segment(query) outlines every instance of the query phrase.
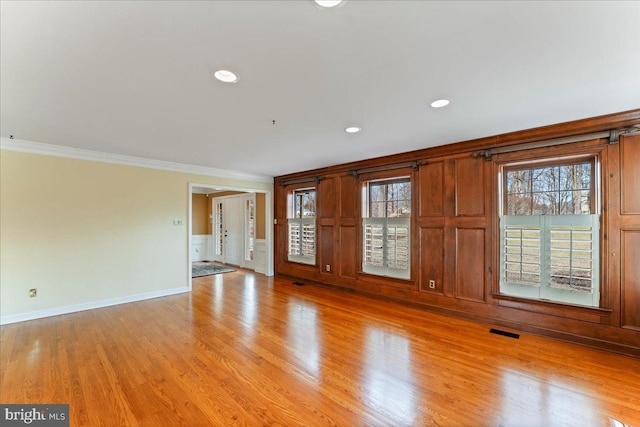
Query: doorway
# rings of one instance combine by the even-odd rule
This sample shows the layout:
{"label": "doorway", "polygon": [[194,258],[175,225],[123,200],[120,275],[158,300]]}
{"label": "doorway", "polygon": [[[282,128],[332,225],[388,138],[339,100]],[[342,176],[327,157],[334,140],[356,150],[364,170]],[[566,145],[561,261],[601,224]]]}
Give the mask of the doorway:
{"label": "doorway", "polygon": [[[197,253],[192,246],[198,246],[200,238],[206,238],[205,249],[199,248],[201,252],[206,253],[206,257],[202,259],[237,265],[267,276],[273,276],[274,272],[273,259],[273,228],[269,225],[273,223],[272,189],[251,189],[235,187],[219,187],[209,184],[201,184],[189,183],[189,224],[188,231],[189,265],[188,272],[189,284],[191,288],[191,266],[193,261],[198,259]],[[206,219],[201,219],[208,224],[207,236],[193,236],[194,227],[194,195],[206,196],[208,202],[198,208],[207,211],[203,213]],[[234,196],[239,196],[240,204],[239,209],[237,200],[229,202],[225,200]],[[229,227],[226,227],[227,234],[225,242],[224,225],[230,225],[232,232],[229,236]],[[225,222],[225,213],[226,209],[236,213],[228,216]],[[213,199],[221,199],[222,205],[218,205],[218,210]]]}
{"label": "doorway", "polygon": [[212,200],[214,216],[214,221],[212,233],[215,244],[214,253],[214,261],[232,265],[251,268],[253,259],[252,253],[248,260],[246,254],[251,253],[252,248],[244,246],[252,245],[254,231],[251,223],[253,219],[247,216],[243,211],[244,202],[253,198],[253,194],[219,197],[214,197]]}

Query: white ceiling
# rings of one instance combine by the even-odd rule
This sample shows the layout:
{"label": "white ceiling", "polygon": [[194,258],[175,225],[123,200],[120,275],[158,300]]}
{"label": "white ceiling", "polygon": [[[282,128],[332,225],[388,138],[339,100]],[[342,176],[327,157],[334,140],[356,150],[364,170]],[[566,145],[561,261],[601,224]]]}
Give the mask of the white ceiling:
{"label": "white ceiling", "polygon": [[[262,175],[272,176],[636,108],[640,108],[640,2],[521,2],[379,1],[349,0],[337,9],[321,9],[309,0],[246,1],[103,1],[1,2],[1,136],[16,139]],[[212,78],[212,69],[230,68],[240,75],[239,83],[226,85]],[[428,105],[439,97],[451,99],[450,106],[437,110]],[[359,134],[346,134],[343,129],[351,124],[364,128]]]}

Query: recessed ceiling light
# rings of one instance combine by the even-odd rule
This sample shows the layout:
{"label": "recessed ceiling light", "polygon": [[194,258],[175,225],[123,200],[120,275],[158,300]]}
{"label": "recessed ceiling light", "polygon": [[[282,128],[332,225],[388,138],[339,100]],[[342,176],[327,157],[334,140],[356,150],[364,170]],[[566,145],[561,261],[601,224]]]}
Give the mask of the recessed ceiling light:
{"label": "recessed ceiling light", "polygon": [[335,7],[339,5],[344,1],[342,0],[314,0],[316,4],[324,8],[331,8]]}
{"label": "recessed ceiling light", "polygon": [[445,99],[440,99],[430,103],[431,107],[436,108],[441,108],[447,106],[450,102],[449,100]]}
{"label": "recessed ceiling light", "polygon": [[238,81],[238,78],[236,74],[228,70],[221,69],[216,71],[215,70],[214,76],[219,80],[226,83],[234,83]]}
{"label": "recessed ceiling light", "polygon": [[355,127],[356,126],[352,127],[347,127],[345,130],[345,132],[350,133],[356,133],[360,131],[362,129],[359,127]]}

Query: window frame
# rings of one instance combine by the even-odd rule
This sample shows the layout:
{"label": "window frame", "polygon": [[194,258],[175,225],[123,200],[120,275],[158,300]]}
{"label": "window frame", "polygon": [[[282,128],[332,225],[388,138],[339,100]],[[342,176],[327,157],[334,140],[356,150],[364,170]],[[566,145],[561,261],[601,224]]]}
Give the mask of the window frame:
{"label": "window frame", "polygon": [[[568,147],[555,147],[499,154],[494,157],[494,174],[497,185],[495,193],[497,210],[495,216],[495,253],[494,262],[496,274],[494,280],[492,296],[499,299],[512,299],[533,304],[530,308],[539,311],[533,307],[540,306],[540,310],[547,311],[542,306],[550,307],[554,305],[575,307],[577,309],[600,310],[607,311],[610,305],[609,296],[609,287],[606,279],[607,264],[606,260],[607,242],[604,237],[606,229],[607,217],[606,212],[602,208],[607,189],[603,177],[603,168],[606,163],[606,149],[607,145],[605,140],[591,140]],[[586,218],[597,216],[597,225],[593,232],[595,236],[593,240],[593,262],[592,266],[593,292],[597,294],[599,304],[595,305],[545,298],[514,295],[510,293],[504,293],[501,289],[504,261],[502,247],[503,230],[502,219],[507,210],[506,171],[560,165],[570,165],[591,162],[591,213],[580,215]],[[571,215],[543,215],[521,215],[525,217],[536,218],[547,216],[546,220],[558,222]],[[553,262],[549,254],[549,270]],[[541,258],[545,256],[542,252],[543,248],[541,245]]]}
{"label": "window frame", "polygon": [[[411,281],[413,274],[413,268],[414,240],[413,235],[415,217],[414,213],[415,207],[415,189],[413,173],[396,169],[373,175],[360,177],[360,202],[359,253],[359,273],[387,280]],[[367,245],[365,240],[367,236],[366,228],[367,224],[383,224],[383,235],[388,236],[388,226],[405,226],[407,230],[407,269],[402,269],[391,268],[386,265],[379,266],[365,265],[367,254]],[[410,197],[408,202],[410,215],[397,217],[389,217],[385,206],[385,217],[369,217],[371,202],[370,183],[380,183],[391,184],[405,182],[409,183]],[[387,263],[389,247],[387,242],[383,248],[383,264]],[[393,274],[394,271],[400,271],[405,273]],[[384,203],[390,202],[385,197]]]}
{"label": "window frame", "polygon": [[251,193],[249,196],[245,196],[242,198],[244,219],[243,223],[244,233],[244,250],[243,259],[245,263],[251,263],[255,261],[256,222],[256,208],[255,193]]}
{"label": "window frame", "polygon": [[[318,215],[318,190],[317,186],[309,186],[309,184],[290,188],[287,192],[287,262],[316,266],[317,264],[317,245],[318,227],[317,223]],[[304,216],[304,206],[300,203],[300,212],[295,211],[297,194],[303,194],[305,193],[314,193],[314,216]],[[312,224],[313,232],[313,255],[304,255],[302,250],[304,230]],[[292,225],[297,224],[300,231],[300,244],[299,253],[292,254],[292,248],[291,244],[292,240],[291,233]],[[296,216],[299,212],[300,216]]]}
{"label": "window frame", "polygon": [[[508,194],[504,192],[507,187],[507,174],[509,171],[520,170],[528,164],[532,170],[536,167],[561,166],[569,166],[586,163],[591,163],[591,180],[592,184],[590,190],[591,202],[591,214],[601,213],[600,204],[600,195],[595,188],[599,183],[600,180],[597,178],[599,167],[596,155],[585,157],[567,157],[564,162],[562,158],[555,158],[548,162],[544,159],[540,159],[536,161],[527,161],[523,162],[509,163],[501,167],[502,182],[500,187],[501,191],[498,196]],[[507,210],[507,197],[499,197],[502,201],[499,213],[501,217]]]}
{"label": "window frame", "polygon": [[222,199],[216,199],[215,207],[213,214],[213,225],[214,247],[214,257],[224,261],[224,248],[223,215],[223,207],[224,205]]}

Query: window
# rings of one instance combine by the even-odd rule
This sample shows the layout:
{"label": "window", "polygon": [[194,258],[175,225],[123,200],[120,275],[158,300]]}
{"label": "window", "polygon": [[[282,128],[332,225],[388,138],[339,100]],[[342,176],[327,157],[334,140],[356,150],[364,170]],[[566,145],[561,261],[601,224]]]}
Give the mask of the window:
{"label": "window", "polygon": [[363,257],[362,266],[363,272],[373,274],[404,279],[410,279],[410,234],[411,212],[411,183],[408,177],[370,181],[363,186]]}
{"label": "window", "polygon": [[223,239],[224,234],[223,229],[223,203],[224,202],[220,201],[215,202],[215,207],[214,234],[216,238],[215,243],[215,255],[219,257],[223,256],[224,243]]}
{"label": "window", "polygon": [[291,193],[289,203],[288,234],[288,260],[290,261],[308,264],[315,264],[316,243],[316,192],[314,188],[296,190]]}
{"label": "window", "polygon": [[244,226],[245,230],[244,234],[245,238],[245,243],[244,247],[245,251],[244,257],[245,261],[254,261],[254,251],[255,229],[255,206],[254,197],[252,194],[250,197],[244,199]]}
{"label": "window", "polygon": [[503,178],[502,215],[500,219],[500,292],[507,295],[590,306],[599,306],[599,216],[596,205],[597,183],[595,170],[597,166],[595,159],[572,162],[568,160],[545,165],[505,166],[502,170]]}

